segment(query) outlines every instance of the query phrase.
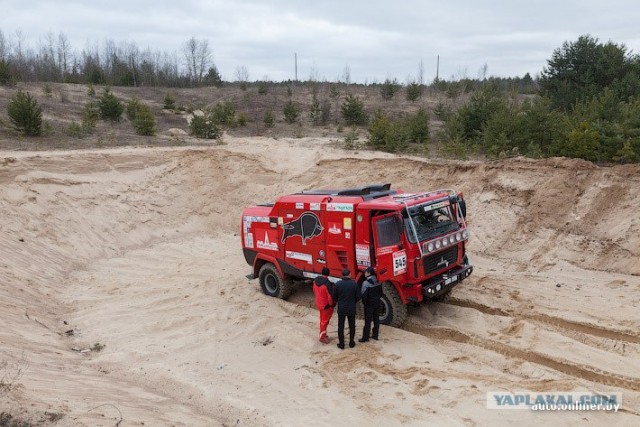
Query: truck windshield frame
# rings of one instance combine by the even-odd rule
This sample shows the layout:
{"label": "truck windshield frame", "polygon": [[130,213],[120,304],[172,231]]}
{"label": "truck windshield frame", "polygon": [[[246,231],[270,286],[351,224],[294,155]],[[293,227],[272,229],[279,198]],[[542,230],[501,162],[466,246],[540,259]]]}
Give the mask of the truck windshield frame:
{"label": "truck windshield frame", "polygon": [[[458,229],[459,226],[452,213],[451,205],[440,207],[431,210],[428,205],[418,213],[409,214],[404,219],[405,231],[409,242],[416,243],[431,239]],[[414,235],[414,229],[418,238]]]}

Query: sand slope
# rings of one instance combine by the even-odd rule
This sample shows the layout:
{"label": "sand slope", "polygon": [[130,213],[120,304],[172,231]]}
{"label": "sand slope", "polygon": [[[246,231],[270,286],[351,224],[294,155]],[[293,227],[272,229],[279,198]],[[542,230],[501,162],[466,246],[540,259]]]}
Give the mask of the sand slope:
{"label": "sand slope", "polygon": [[[0,331],[0,378],[15,379],[10,390],[0,393],[0,410],[51,425],[51,413],[62,414],[56,425],[172,425],[358,425],[365,423],[392,425],[536,425],[540,423],[634,425],[640,422],[640,316],[640,233],[640,166],[598,168],[586,162],[563,159],[532,160],[516,159],[492,162],[444,162],[338,150],[322,139],[283,140],[227,138],[227,145],[202,149],[168,148],[0,154],[0,312],[5,325]],[[315,187],[359,184],[386,181],[410,191],[454,187],[466,193],[472,238],[469,250],[476,271],[447,304],[432,303],[413,309],[404,329],[382,328],[382,341],[343,352],[316,342],[317,315],[310,290],[302,285],[288,302],[262,296],[241,254],[239,238],[240,211],[247,205],[271,200],[278,195]],[[486,410],[486,391],[623,391],[623,413],[542,413]],[[106,345],[101,351],[78,352],[98,344]],[[335,335],[336,322],[333,318],[329,333]]]}

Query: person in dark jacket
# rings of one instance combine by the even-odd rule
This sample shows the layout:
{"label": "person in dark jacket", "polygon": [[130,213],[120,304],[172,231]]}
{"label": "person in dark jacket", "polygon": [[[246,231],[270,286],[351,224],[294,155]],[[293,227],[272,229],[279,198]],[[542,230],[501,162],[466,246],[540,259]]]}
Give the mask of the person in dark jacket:
{"label": "person in dark jacket", "polygon": [[313,290],[315,297],[316,306],[320,314],[320,328],[319,341],[325,344],[329,344],[330,340],[327,334],[327,328],[333,313],[335,304],[332,297],[333,285],[328,278],[330,271],[326,266],[322,270],[322,274],[316,277],[313,282]]}
{"label": "person in dark jacket", "polygon": [[349,324],[349,334],[350,336],[349,347],[353,348],[355,345],[355,326],[356,304],[361,298],[360,290],[356,282],[350,278],[350,270],[344,269],[342,273],[342,279],[336,283],[333,294],[333,301],[337,304],[338,320],[338,335],[339,341],[337,345],[340,349],[344,349],[344,327],[345,319],[347,319]]}
{"label": "person in dark jacket", "polygon": [[364,307],[364,316],[365,320],[362,337],[359,341],[364,342],[370,341],[369,340],[371,329],[371,324],[373,321],[373,330],[371,336],[373,339],[378,340],[379,336],[379,327],[380,323],[379,319],[382,293],[382,285],[378,282],[372,267],[368,267],[364,273],[366,278],[363,284],[361,292],[362,294],[362,300]]}

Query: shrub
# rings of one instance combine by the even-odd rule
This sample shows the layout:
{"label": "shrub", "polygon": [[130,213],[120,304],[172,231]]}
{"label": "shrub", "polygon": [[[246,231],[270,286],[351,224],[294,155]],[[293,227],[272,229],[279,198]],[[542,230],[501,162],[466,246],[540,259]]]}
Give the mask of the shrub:
{"label": "shrub", "polygon": [[104,120],[108,120],[116,122],[119,121],[124,111],[124,107],[118,98],[117,98],[108,88],[104,90],[103,94],[100,99],[98,105],[100,112],[100,117]]}
{"label": "shrub", "polygon": [[43,87],[43,91],[46,97],[50,98],[52,95],[52,90],[51,86],[48,83]]}
{"label": "shrub", "polygon": [[126,105],[126,114],[128,119],[132,122],[135,120],[137,112],[142,106],[138,99],[134,97],[129,100]]}
{"label": "shrub", "polygon": [[452,116],[453,115],[453,111],[451,107],[447,105],[442,102],[439,102],[436,106],[434,110],[434,113],[436,117],[445,122],[449,120]]}
{"label": "shrub", "polygon": [[583,122],[579,126],[568,133],[566,142],[560,149],[558,154],[571,157],[577,157],[588,160],[593,161],[599,160],[601,150],[600,141],[600,136],[597,130],[593,129],[589,123]]}
{"label": "shrub", "polygon": [[94,88],[93,85],[89,85],[87,91],[87,95],[91,97],[94,97],[96,93]]}
{"label": "shrub", "polygon": [[337,85],[331,83],[329,96],[333,99],[337,98],[339,95],[339,91]]}
{"label": "shrub", "polygon": [[139,104],[134,116],[133,125],[138,135],[150,136],[155,134],[156,128],[155,129],[156,124],[155,117],[149,107],[143,104]]}
{"label": "shrub", "polygon": [[387,139],[392,130],[392,124],[384,112],[380,110],[376,111],[372,120],[368,127],[369,137],[367,142],[374,148],[379,149],[383,148],[386,144]]}
{"label": "shrub", "polygon": [[365,125],[368,119],[367,115],[364,109],[364,105],[362,101],[357,97],[353,95],[347,95],[342,105],[342,115],[345,121],[349,125]]}
{"label": "shrub", "polygon": [[175,101],[175,99],[171,93],[172,92],[167,92],[165,95],[164,100],[164,104],[163,108],[165,109],[172,110],[176,108]]}
{"label": "shrub", "polygon": [[247,115],[243,112],[240,112],[238,115],[237,122],[238,126],[239,126],[243,127],[247,125],[248,121]]}
{"label": "shrub", "polygon": [[454,138],[442,144],[440,151],[441,155],[447,158],[460,159],[467,159],[468,155],[467,150],[468,152],[467,145],[458,138]]}
{"label": "shrub", "polygon": [[406,90],[406,99],[409,101],[415,101],[422,97],[423,88],[424,87],[417,82],[411,82],[407,85]]}
{"label": "shrub", "polygon": [[82,116],[82,124],[83,130],[87,133],[91,133],[95,128],[98,121],[100,117],[100,111],[96,102],[95,101],[91,101],[84,105]]}
{"label": "shrub", "polygon": [[424,143],[429,142],[430,138],[429,129],[429,119],[428,114],[424,108],[420,108],[416,114],[408,119],[406,124],[409,141],[419,143]]}
{"label": "shrub", "polygon": [[319,101],[315,95],[310,106],[309,117],[314,126],[320,124],[322,116],[321,106]]}
{"label": "shrub", "polygon": [[229,101],[224,103],[219,103],[215,106],[209,110],[212,120],[218,125],[235,126],[236,122],[235,116],[236,110],[234,104]]}
{"label": "shrub", "polygon": [[270,128],[274,127],[275,121],[275,119],[272,111],[271,110],[267,110],[264,115],[263,120],[265,127]]}
{"label": "shrub", "polygon": [[392,99],[397,91],[400,89],[400,85],[396,79],[392,80],[387,78],[383,84],[382,84],[380,89],[383,100],[387,101]]}
{"label": "shrub", "polygon": [[326,125],[330,119],[331,111],[331,105],[329,100],[326,99],[322,101],[321,108],[321,117],[320,121],[322,125]]}
{"label": "shrub", "polygon": [[258,93],[262,95],[266,95],[268,92],[268,83],[264,81],[262,81],[258,83]]}
{"label": "shrub", "polygon": [[8,61],[4,60],[0,60],[0,85],[4,85],[8,86],[12,84],[13,78],[11,70],[10,64]]}
{"label": "shrub", "polygon": [[295,104],[294,105],[293,101],[289,100],[285,105],[283,111],[285,118],[285,119],[289,124],[294,123],[297,119],[299,115],[299,111]]}
{"label": "shrub", "polygon": [[27,92],[18,91],[14,97],[12,97],[8,105],[8,114],[11,122],[16,130],[20,131],[26,136],[39,136],[42,132],[42,110],[35,99]]}
{"label": "shrub", "polygon": [[75,138],[83,138],[84,136],[84,131],[82,126],[74,121],[65,129],[65,134],[70,137]]}
{"label": "shrub", "polygon": [[368,144],[376,149],[392,152],[396,152],[406,147],[406,136],[403,127],[400,123],[394,122],[389,119],[384,112],[378,110],[375,114],[368,128],[369,133]]}
{"label": "shrub", "polygon": [[356,128],[352,128],[351,131],[346,134],[343,141],[343,145],[345,149],[349,150],[353,150],[358,148],[358,146],[359,134]]}
{"label": "shrub", "polygon": [[190,131],[192,135],[199,138],[214,139],[218,139],[222,134],[221,130],[218,126],[214,121],[210,113],[205,113],[202,115],[193,115],[190,125]]}

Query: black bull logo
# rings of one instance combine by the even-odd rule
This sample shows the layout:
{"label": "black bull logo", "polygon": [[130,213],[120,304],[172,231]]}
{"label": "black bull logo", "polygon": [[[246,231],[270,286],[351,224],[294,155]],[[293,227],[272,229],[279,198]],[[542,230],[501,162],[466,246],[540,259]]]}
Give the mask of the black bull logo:
{"label": "black bull logo", "polygon": [[298,219],[282,225],[284,232],[282,238],[282,243],[284,243],[287,238],[294,236],[300,236],[304,245],[306,241],[321,234],[323,230],[320,220],[316,214],[309,212],[304,212]]}

